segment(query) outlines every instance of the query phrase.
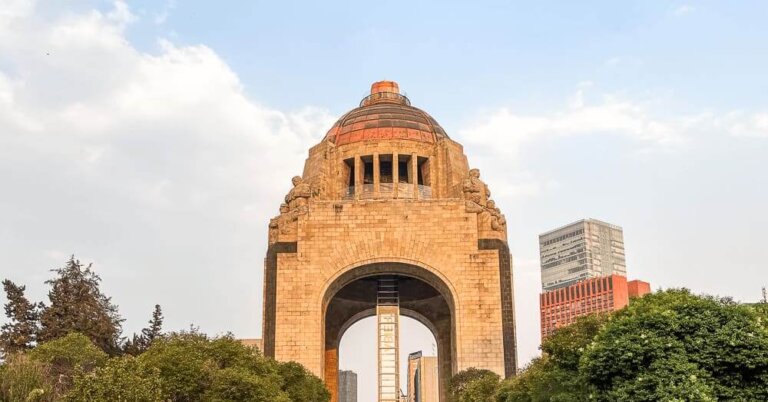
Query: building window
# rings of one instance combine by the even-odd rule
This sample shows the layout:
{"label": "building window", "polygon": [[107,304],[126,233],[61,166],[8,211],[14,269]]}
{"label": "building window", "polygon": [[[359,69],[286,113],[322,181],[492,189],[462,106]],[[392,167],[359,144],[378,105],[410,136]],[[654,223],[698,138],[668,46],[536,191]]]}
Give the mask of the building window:
{"label": "building window", "polygon": [[343,162],[345,163],[344,170],[346,172],[347,178],[347,183],[349,187],[354,187],[355,185],[355,167],[354,158],[349,158],[351,159],[347,159]]}
{"label": "building window", "polygon": [[393,176],[392,155],[379,155],[379,161],[380,179],[380,183],[393,183]]}
{"label": "building window", "polygon": [[410,167],[410,156],[404,155],[398,155],[398,183],[412,183],[410,177],[412,174]]}
{"label": "building window", "polygon": [[417,173],[417,184],[419,185],[430,186],[431,184],[430,170],[429,159],[425,157],[417,157],[418,172]]}

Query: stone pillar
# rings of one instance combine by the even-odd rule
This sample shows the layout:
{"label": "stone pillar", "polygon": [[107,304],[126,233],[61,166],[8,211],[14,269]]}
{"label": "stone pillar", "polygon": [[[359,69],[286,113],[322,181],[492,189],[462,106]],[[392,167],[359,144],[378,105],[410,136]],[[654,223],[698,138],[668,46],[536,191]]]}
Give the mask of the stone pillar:
{"label": "stone pillar", "polygon": [[398,198],[399,176],[399,167],[398,154],[393,152],[392,159],[392,165],[393,187],[393,198]]}
{"label": "stone pillar", "polygon": [[414,194],[413,192],[413,199],[419,199],[418,178],[418,158],[416,153],[411,153],[411,172],[412,172],[411,176]]}
{"label": "stone pillar", "polygon": [[448,385],[453,375],[455,368],[452,361],[453,360],[447,357],[452,355],[451,346],[451,332],[450,321],[437,323],[439,333],[435,334],[438,351],[439,381],[438,388],[441,402],[446,402],[447,400]]}
{"label": "stone pillar", "polygon": [[337,347],[332,349],[326,349],[325,356],[325,384],[331,394],[331,398],[330,402],[338,402],[339,395],[338,394],[338,355],[338,351]]}
{"label": "stone pillar", "polygon": [[373,157],[373,170],[374,168],[373,177],[373,182],[374,190],[373,192],[374,198],[379,198],[380,192],[380,169],[379,154],[374,152]]}
{"label": "stone pillar", "polygon": [[354,158],[355,172],[354,184],[355,186],[355,199],[359,199],[362,193],[362,184],[363,166],[361,158],[359,154],[356,154]]}
{"label": "stone pillar", "polygon": [[430,176],[430,180],[429,184],[431,193],[431,198],[436,198],[436,183],[437,179],[436,174],[437,174],[436,159],[434,156],[430,156],[428,161],[429,165]]}

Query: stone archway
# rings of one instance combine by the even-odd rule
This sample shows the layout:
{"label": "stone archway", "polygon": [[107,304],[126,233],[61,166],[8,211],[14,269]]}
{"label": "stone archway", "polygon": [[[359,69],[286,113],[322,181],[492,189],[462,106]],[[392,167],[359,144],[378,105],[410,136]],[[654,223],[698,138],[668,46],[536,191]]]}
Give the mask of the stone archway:
{"label": "stone archway", "polygon": [[445,401],[445,394],[448,381],[456,369],[454,358],[456,351],[456,344],[454,327],[455,317],[455,298],[445,282],[427,269],[401,262],[377,262],[350,269],[334,280],[328,287],[323,297],[323,321],[325,354],[324,371],[325,382],[333,394],[332,402],[337,400],[338,376],[338,351],[339,343],[345,331],[352,325],[362,319],[375,315],[377,277],[398,277],[400,289],[400,310],[402,315],[415,319],[427,327],[432,333],[437,343],[438,355],[439,384],[441,400]]}

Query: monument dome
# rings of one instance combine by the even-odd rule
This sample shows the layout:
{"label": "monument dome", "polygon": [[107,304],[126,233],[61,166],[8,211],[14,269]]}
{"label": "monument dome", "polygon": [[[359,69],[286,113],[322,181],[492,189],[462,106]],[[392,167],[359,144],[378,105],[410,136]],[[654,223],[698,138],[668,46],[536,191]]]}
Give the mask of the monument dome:
{"label": "monument dome", "polygon": [[398,84],[392,81],[380,81],[371,85],[371,94],[362,100],[359,107],[352,110],[340,118],[327,133],[325,139],[332,142],[337,146],[367,140],[404,139],[423,142],[434,143],[440,138],[446,137],[445,131],[431,116],[422,110],[412,106],[408,98],[400,94]]}

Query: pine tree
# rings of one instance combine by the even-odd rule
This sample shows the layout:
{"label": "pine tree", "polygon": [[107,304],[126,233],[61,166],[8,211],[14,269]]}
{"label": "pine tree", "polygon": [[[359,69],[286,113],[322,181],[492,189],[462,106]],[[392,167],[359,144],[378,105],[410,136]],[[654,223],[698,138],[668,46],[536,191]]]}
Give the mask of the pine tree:
{"label": "pine tree", "polygon": [[0,352],[6,355],[32,348],[35,341],[39,325],[39,306],[30,302],[24,295],[25,287],[17,285],[11,281],[6,279],[2,282],[8,301],[5,305],[5,314],[11,321],[3,325],[0,331]]}
{"label": "pine tree", "polygon": [[149,327],[142,329],[140,336],[134,333],[131,339],[127,339],[122,346],[122,352],[133,356],[137,356],[146,351],[152,344],[154,340],[162,336],[162,324],[163,320],[162,311],[160,305],[155,305],[151,320],[149,322]]}
{"label": "pine tree", "polygon": [[127,354],[133,356],[137,356],[146,351],[147,347],[147,342],[143,335],[138,335],[134,333],[131,339],[127,339],[122,346],[122,353]]}
{"label": "pine tree", "polygon": [[162,335],[162,329],[163,317],[161,307],[159,304],[156,304],[152,316],[152,318],[149,322],[149,327],[142,330],[142,334],[147,341],[147,346],[151,345],[154,340]]}
{"label": "pine tree", "polygon": [[101,278],[91,270],[91,264],[84,266],[72,256],[65,267],[51,270],[56,273],[56,277],[45,282],[52,287],[48,294],[51,306],[44,306],[40,316],[41,328],[38,338],[40,342],[56,339],[73,332],[79,332],[91,339],[96,345],[106,352],[113,355],[119,352],[119,341],[122,320],[118,313],[117,306],[113,305],[110,298],[101,293],[99,286]]}

